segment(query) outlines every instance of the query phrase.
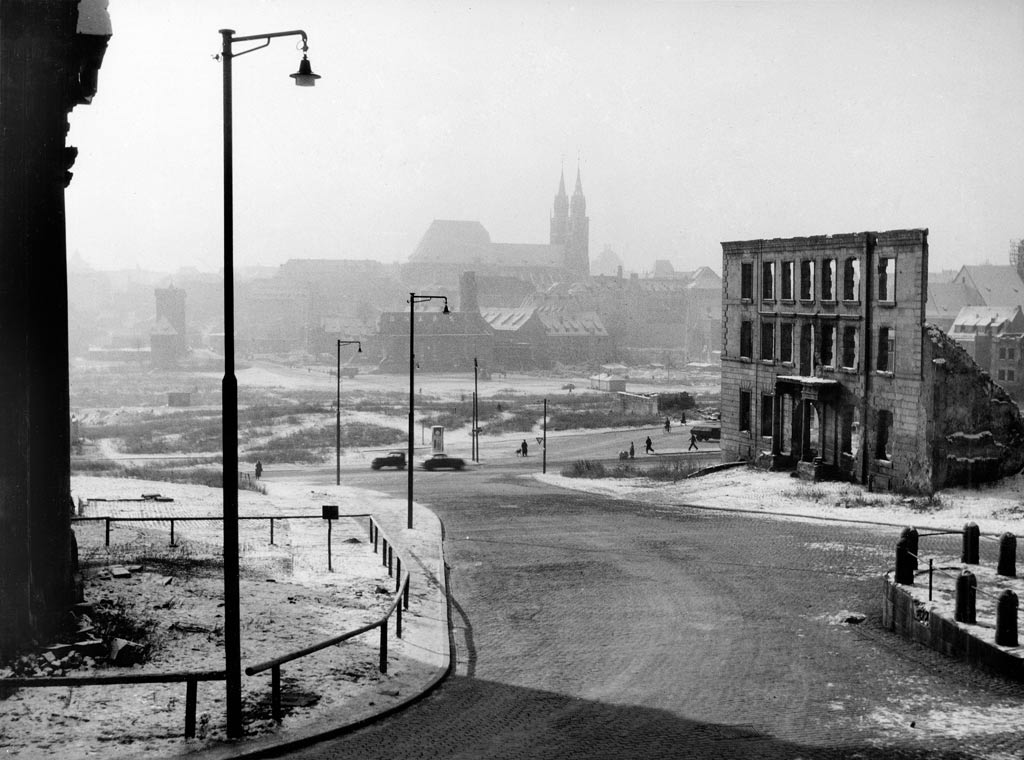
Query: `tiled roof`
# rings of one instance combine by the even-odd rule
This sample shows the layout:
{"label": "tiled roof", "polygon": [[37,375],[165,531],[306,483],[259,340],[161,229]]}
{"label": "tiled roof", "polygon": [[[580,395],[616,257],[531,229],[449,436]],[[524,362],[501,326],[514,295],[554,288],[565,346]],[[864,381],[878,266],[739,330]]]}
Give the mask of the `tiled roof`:
{"label": "tiled roof", "polygon": [[971,265],[962,267],[956,278],[956,282],[966,282],[974,287],[987,306],[1014,306],[1024,304],[1024,285],[1015,267],[1010,265]]}

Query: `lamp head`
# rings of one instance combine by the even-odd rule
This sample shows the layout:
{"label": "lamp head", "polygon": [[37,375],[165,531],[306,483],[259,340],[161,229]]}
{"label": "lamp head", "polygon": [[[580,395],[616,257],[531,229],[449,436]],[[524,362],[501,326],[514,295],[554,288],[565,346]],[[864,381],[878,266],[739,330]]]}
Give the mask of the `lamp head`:
{"label": "lamp head", "polygon": [[445,301],[442,313],[446,315],[448,315],[451,313],[448,306],[447,299],[445,299]]}
{"label": "lamp head", "polygon": [[298,72],[290,75],[294,79],[297,86],[302,86],[311,87],[315,85],[315,81],[321,77],[312,72],[311,65],[306,54],[304,54],[300,64]]}

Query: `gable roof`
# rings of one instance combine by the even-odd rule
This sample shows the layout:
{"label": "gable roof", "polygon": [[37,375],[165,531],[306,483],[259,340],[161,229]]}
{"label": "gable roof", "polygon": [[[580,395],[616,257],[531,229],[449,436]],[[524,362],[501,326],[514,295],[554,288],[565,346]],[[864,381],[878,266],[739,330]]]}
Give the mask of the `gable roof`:
{"label": "gable roof", "polygon": [[447,220],[434,220],[428,228],[416,249],[410,257],[410,262],[427,263],[437,261],[450,262],[471,262],[486,254],[491,242],[490,235],[479,221]]}
{"label": "gable roof", "polygon": [[953,328],[953,333],[998,334],[1006,332],[1020,332],[1024,325],[1024,314],[1020,306],[1008,307],[997,307],[969,306],[961,309],[954,321]]}
{"label": "gable roof", "polygon": [[964,265],[954,279],[954,283],[968,283],[977,291],[986,306],[1012,306],[1024,304],[1024,284],[1016,268],[1010,265]]}

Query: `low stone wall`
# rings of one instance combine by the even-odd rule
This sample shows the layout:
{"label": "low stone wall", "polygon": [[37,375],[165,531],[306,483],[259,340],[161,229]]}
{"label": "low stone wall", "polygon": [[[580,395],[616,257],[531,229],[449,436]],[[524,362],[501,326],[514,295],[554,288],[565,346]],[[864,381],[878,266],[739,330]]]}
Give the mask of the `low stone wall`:
{"label": "low stone wall", "polygon": [[1024,647],[1006,648],[982,640],[972,634],[969,626],[957,622],[951,617],[926,609],[920,601],[916,600],[908,589],[894,581],[890,572],[883,577],[883,625],[888,629],[949,656],[958,658],[997,674],[1018,681],[1024,681]]}

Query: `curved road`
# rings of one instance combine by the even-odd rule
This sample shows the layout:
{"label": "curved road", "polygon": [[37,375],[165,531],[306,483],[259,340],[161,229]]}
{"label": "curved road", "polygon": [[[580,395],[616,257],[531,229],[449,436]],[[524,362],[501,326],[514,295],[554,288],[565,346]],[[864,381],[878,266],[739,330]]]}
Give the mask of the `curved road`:
{"label": "curved road", "polygon": [[[876,758],[1004,758],[1021,756],[1020,720],[1024,713],[1024,690],[899,639],[879,628],[879,573],[891,563],[892,529],[793,522],[679,507],[656,507],[554,489],[523,475],[538,464],[510,459],[459,473],[416,473],[417,501],[431,505],[445,523],[457,665],[452,676],[427,698],[397,715],[350,734],[293,753],[302,758]],[[345,482],[404,495],[404,475],[346,471]],[[852,610],[869,615],[860,625],[843,623]]]}

